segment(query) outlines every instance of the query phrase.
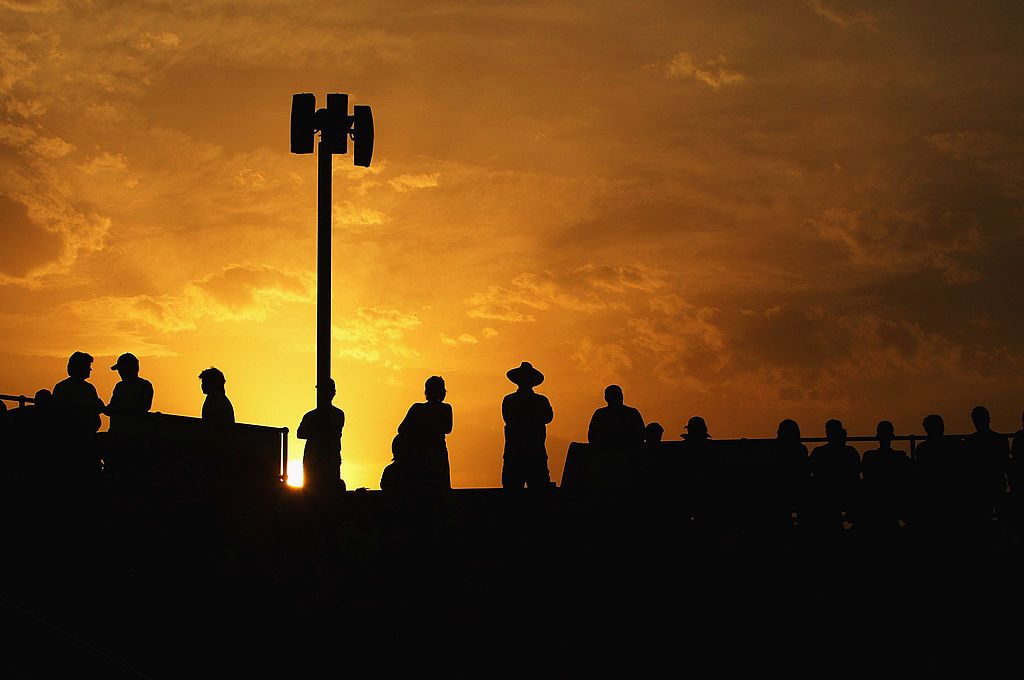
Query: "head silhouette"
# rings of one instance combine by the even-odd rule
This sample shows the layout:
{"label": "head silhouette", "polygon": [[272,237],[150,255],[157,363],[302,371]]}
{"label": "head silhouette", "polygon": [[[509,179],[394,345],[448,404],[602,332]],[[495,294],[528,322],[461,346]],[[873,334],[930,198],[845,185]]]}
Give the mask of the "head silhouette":
{"label": "head silhouette", "polygon": [[829,419],[825,425],[825,430],[826,438],[829,443],[837,444],[843,444],[846,440],[846,431],[843,427],[842,423],[837,419]]}
{"label": "head silhouette", "polygon": [[506,374],[509,380],[522,389],[531,389],[543,382],[544,378],[542,373],[532,366],[531,362],[522,362],[520,366],[509,370]]}
{"label": "head silhouette", "polygon": [[425,381],[425,386],[424,393],[428,402],[443,402],[446,395],[446,390],[445,383],[442,377],[438,376],[432,376]]}
{"label": "head silhouette", "polygon": [[50,405],[52,398],[52,393],[47,389],[40,389],[34,394],[35,406],[46,406]]}
{"label": "head silhouette", "polygon": [[336,394],[336,387],[334,379],[329,378],[323,386],[317,385],[316,387],[318,395],[323,394],[326,396],[328,401],[332,401]]}
{"label": "head silhouette", "polygon": [[941,437],[944,433],[944,422],[941,416],[936,414],[932,414],[927,416],[923,419],[922,424],[928,436],[933,437]]}
{"label": "head silhouette", "polygon": [[990,423],[990,414],[987,408],[983,406],[976,406],[971,413],[971,418],[977,430],[985,430],[989,429]]}
{"label": "head silhouette", "polygon": [[885,442],[891,442],[895,436],[894,427],[893,423],[884,419],[878,423],[876,427],[876,437],[880,443]]}
{"label": "head silhouette", "polygon": [[661,443],[664,432],[664,429],[658,422],[652,422],[644,427],[644,443]]}
{"label": "head silhouette", "polygon": [[218,369],[211,367],[202,371],[198,376],[201,381],[201,388],[204,394],[223,394],[225,390],[225,386],[226,380],[224,374]]}
{"label": "head silhouette", "polygon": [[708,428],[703,418],[699,416],[694,416],[689,419],[686,427],[687,433],[683,435],[683,438],[700,440],[709,438]]}
{"label": "head silhouette", "polygon": [[130,353],[124,353],[118,357],[117,362],[111,367],[111,371],[116,370],[119,374],[122,380],[137,377],[139,373],[140,369],[139,361],[135,355]]}
{"label": "head silhouette", "polygon": [[67,366],[67,372],[70,377],[85,380],[90,376],[92,368],[93,357],[87,353],[76,351],[70,356]]}
{"label": "head silhouette", "polygon": [[609,407],[610,406],[622,406],[624,401],[624,396],[621,388],[617,385],[608,385],[604,392],[604,397]]}
{"label": "head silhouette", "polygon": [[798,423],[794,420],[790,419],[784,419],[779,423],[777,431],[777,438],[780,441],[795,442],[800,442],[801,435]]}

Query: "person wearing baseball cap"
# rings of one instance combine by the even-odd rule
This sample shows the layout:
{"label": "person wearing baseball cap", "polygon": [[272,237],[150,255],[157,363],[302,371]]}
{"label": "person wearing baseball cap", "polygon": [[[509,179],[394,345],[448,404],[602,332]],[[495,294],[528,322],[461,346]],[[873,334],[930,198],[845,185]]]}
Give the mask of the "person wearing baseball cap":
{"label": "person wearing baseball cap", "polygon": [[153,385],[147,380],[139,377],[140,366],[138,358],[134,354],[124,353],[118,357],[117,362],[109,368],[113,371],[117,371],[121,379],[114,387],[111,398],[104,411],[110,418],[110,431],[115,432],[119,429],[119,425],[125,416],[131,417],[146,413],[151,409],[154,393]]}

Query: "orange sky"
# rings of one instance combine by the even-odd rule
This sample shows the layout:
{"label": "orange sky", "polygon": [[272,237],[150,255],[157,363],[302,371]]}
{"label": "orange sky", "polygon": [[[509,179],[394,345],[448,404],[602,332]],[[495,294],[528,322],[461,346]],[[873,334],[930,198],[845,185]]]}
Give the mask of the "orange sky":
{"label": "orange sky", "polygon": [[316,160],[288,153],[289,106],[295,92],[348,92],[351,103],[372,105],[377,135],[372,168],[354,168],[348,155],[334,159],[334,294],[336,403],[347,412],[343,474],[350,486],[377,487],[395,429],[430,374],[444,375],[456,418],[449,444],[455,486],[498,486],[502,441],[500,397],[513,389],[504,372],[528,359],[547,375],[542,391],[556,409],[547,447],[558,480],[569,441],[581,440],[606,384],[620,383],[627,401],[676,437],[690,415],[704,415],[715,438],[772,436],[780,418],[796,417],[807,436],[820,435],[825,418],[840,417],[853,435],[869,434],[879,418],[893,419],[898,433],[919,432],[923,415],[942,413],[950,431],[968,431],[971,406],[988,404],[996,430],[1019,428],[1024,325],[1017,298],[1024,261],[1024,55],[1020,4],[834,2],[438,3],[100,2],[0,0],[0,392],[30,394],[63,378],[67,355],[79,349],[95,355],[93,382],[106,400],[117,378],[108,368],[120,352],[133,351],[156,389],[154,410],[198,416],[202,401],[197,374],[210,364],[222,368],[239,421],[292,428],[314,403]]}

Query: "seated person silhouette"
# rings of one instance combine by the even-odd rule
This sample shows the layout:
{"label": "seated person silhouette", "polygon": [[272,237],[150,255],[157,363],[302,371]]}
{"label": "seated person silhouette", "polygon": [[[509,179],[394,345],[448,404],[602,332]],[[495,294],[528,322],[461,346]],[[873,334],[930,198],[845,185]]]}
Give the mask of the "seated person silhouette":
{"label": "seated person silhouette", "polygon": [[967,457],[965,461],[971,499],[970,503],[978,520],[989,520],[994,509],[998,509],[1002,505],[1006,488],[1006,472],[1009,465],[1009,446],[1007,437],[990,429],[990,415],[988,409],[983,406],[976,406],[970,414],[976,429],[967,439],[965,443]]}
{"label": "seated person silhouette", "polygon": [[336,395],[335,381],[329,378],[326,384],[317,386],[318,402],[327,406],[319,406],[304,415],[296,432],[296,437],[306,440],[303,457],[304,488],[315,493],[344,490],[344,483],[340,479],[341,455],[341,440],[345,419],[344,412],[331,403]]}
{"label": "seated person silhouette", "polygon": [[55,385],[52,394],[52,405],[67,428],[66,433],[73,436],[89,435],[98,431],[101,424],[99,415],[104,409],[104,404],[99,398],[94,386],[86,380],[91,376],[93,357],[87,353],[76,351],[69,358],[67,366],[68,377]]}
{"label": "seated person silhouette", "polygon": [[140,366],[139,361],[132,353],[123,353],[117,360],[110,370],[117,370],[121,380],[114,386],[111,398],[104,411],[110,418],[110,431],[116,433],[123,417],[137,416],[147,413],[151,409],[154,393],[152,384],[139,376]]}
{"label": "seated person silhouette", "polygon": [[814,449],[809,456],[809,466],[811,477],[811,501],[814,525],[821,529],[838,529],[843,519],[843,513],[852,511],[859,482],[860,470],[860,456],[856,449],[847,445],[847,433],[840,420],[832,419],[824,424],[827,443]]}
{"label": "seated person silhouette", "polygon": [[202,419],[207,421],[223,423],[235,423],[235,418],[232,404],[226,396],[225,387],[226,380],[224,374],[218,369],[212,366],[202,371],[198,376],[201,382],[201,391],[207,395],[202,408]]}
{"label": "seated person silhouette", "polygon": [[520,366],[509,370],[506,374],[509,380],[519,387],[516,391],[505,396],[502,403],[502,414],[504,422],[505,443],[503,456],[502,479],[502,488],[521,489],[525,486],[531,489],[550,487],[550,481],[545,444],[546,436],[546,425],[553,420],[553,411],[549,401],[545,396],[536,393],[533,388],[543,382],[545,376],[528,362],[522,362]]}
{"label": "seated person silhouette", "polygon": [[694,416],[689,419],[685,429],[688,431],[679,436],[689,442],[700,442],[711,438],[705,420],[699,416]]}
{"label": "seated person silhouette", "polygon": [[663,426],[656,422],[652,422],[647,424],[644,429],[643,440],[645,444],[650,445],[660,444],[662,441],[664,430]]}
{"label": "seated person silhouette", "polygon": [[909,459],[905,451],[893,449],[891,444],[895,436],[893,423],[884,419],[877,424],[876,431],[879,447],[864,452],[861,464],[863,494],[860,513],[862,522],[869,530],[884,531],[898,528],[898,520],[904,519],[905,501],[909,488]]}
{"label": "seated person silhouette", "polygon": [[644,442],[644,421],[639,411],[635,408],[624,405],[624,395],[619,385],[609,385],[603,393],[607,405],[596,410],[593,415],[588,430],[588,441],[592,446],[611,452],[622,452],[634,450]]}
{"label": "seated person silhouette", "polygon": [[406,484],[435,489],[451,489],[450,469],[445,437],[453,429],[453,414],[451,405],[444,402],[446,391],[444,380],[439,376],[432,376],[426,380],[424,390],[426,401],[412,405],[398,428],[400,445],[397,450],[393,447],[398,464],[403,470],[402,477]]}

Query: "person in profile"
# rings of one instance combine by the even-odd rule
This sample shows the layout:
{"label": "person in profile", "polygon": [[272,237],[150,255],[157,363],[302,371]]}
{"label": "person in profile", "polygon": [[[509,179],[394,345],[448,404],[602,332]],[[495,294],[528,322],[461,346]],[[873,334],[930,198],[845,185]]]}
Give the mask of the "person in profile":
{"label": "person in profile", "polygon": [[546,439],[546,425],[553,420],[553,411],[549,401],[546,397],[535,392],[534,388],[543,382],[545,376],[528,362],[522,362],[520,366],[507,371],[507,378],[519,387],[516,391],[505,396],[502,402],[505,440],[502,473],[502,487],[508,489],[521,489],[525,486],[531,489],[542,489],[550,486],[550,474],[547,466]]}
{"label": "person in profile", "polygon": [[201,372],[198,376],[201,382],[201,390],[206,396],[202,409],[202,419],[206,421],[225,423],[235,423],[235,418],[232,404],[226,396],[225,386],[226,380],[224,374],[218,369],[212,366]]}
{"label": "person in profile", "polygon": [[1010,451],[1007,437],[992,430],[990,426],[990,413],[985,406],[976,406],[971,413],[971,418],[976,430],[965,441],[967,458],[966,462],[968,482],[972,488],[969,492],[971,508],[969,512],[973,520],[982,521],[990,519],[994,510],[998,512],[1003,506],[1006,487],[1006,472],[1009,465],[1009,455]]}
{"label": "person in profile", "polygon": [[317,385],[318,403],[326,403],[326,408],[318,406],[304,415],[296,432],[296,437],[306,440],[303,456],[303,466],[304,488],[315,493],[328,492],[339,489],[344,490],[344,484],[340,478],[341,456],[341,440],[345,419],[344,412],[331,403],[336,395],[335,381],[329,378],[324,385]]}
{"label": "person in profile", "polygon": [[93,356],[76,350],[69,359],[67,366],[68,378],[57,383],[52,391],[52,411],[54,426],[57,431],[57,440],[53,449],[55,464],[53,481],[77,486],[78,480],[90,477],[101,471],[101,457],[96,436],[101,424],[100,414],[105,407],[94,386],[86,380],[91,376]]}
{"label": "person in profile", "polygon": [[73,436],[90,435],[98,431],[101,424],[99,415],[104,409],[104,404],[99,398],[94,386],[86,380],[91,376],[93,357],[87,353],[76,351],[70,357],[67,364],[67,372],[69,377],[56,384],[52,392],[52,403],[67,427],[67,433]]}
{"label": "person in profile", "polygon": [[813,449],[808,459],[811,479],[812,528],[824,531],[838,530],[844,519],[844,512],[851,517],[860,478],[860,456],[856,449],[847,444],[847,433],[840,420],[830,419],[825,423],[826,444]]}
{"label": "person in profile", "polygon": [[113,389],[110,400],[103,412],[110,417],[110,432],[116,433],[119,429],[120,422],[126,417],[138,416],[149,412],[152,406],[154,392],[152,384],[139,376],[140,368],[139,361],[135,355],[130,353],[124,353],[118,357],[117,362],[111,367],[111,371],[117,371],[121,379]]}
{"label": "person in profile", "polygon": [[861,464],[862,484],[863,489],[861,511],[862,526],[872,533],[883,535],[898,528],[900,519],[905,519],[905,501],[909,487],[910,459],[904,451],[891,448],[895,434],[892,421],[883,420],[876,425],[876,436],[879,446],[864,453]]}
{"label": "person in profile", "polygon": [[624,405],[624,396],[621,388],[617,385],[608,385],[603,393],[607,405],[596,410],[593,415],[588,430],[588,444],[607,451],[618,452],[634,450],[644,442],[645,428],[642,416],[636,408]]}
{"label": "person in profile", "polygon": [[446,394],[445,381],[439,376],[432,376],[426,380],[424,390],[426,402],[412,404],[398,429],[401,445],[398,461],[405,471],[403,476],[407,484],[429,489],[451,489],[450,468],[445,437],[453,430],[453,413],[451,405],[444,402]]}

